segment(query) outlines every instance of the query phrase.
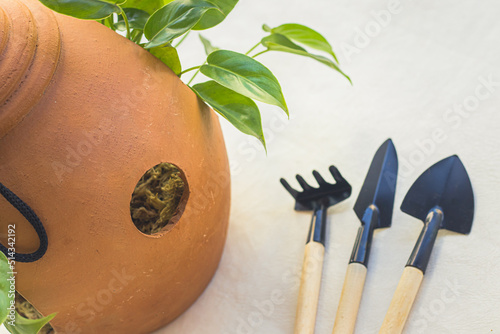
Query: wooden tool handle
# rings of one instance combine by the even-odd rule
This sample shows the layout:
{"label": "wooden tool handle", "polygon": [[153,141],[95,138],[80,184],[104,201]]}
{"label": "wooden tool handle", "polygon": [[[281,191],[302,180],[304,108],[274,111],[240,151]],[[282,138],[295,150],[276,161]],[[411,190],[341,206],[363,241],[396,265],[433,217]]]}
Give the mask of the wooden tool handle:
{"label": "wooden tool handle", "polygon": [[404,271],[396,290],[381,328],[379,334],[397,334],[402,333],[405,324],[423,279],[423,272],[418,268],[407,266]]}
{"label": "wooden tool handle", "polygon": [[348,265],[343,288],[336,316],[333,330],[333,334],[350,334],[354,332],[355,324],[364,286],[367,271],[367,267],[363,264],[354,262]]}
{"label": "wooden tool handle", "polygon": [[297,310],[294,334],[313,334],[314,332],[319,296],[321,282],[324,254],[325,250],[324,245],[318,242],[312,241],[306,244],[304,262],[302,272],[301,283],[299,293]]}

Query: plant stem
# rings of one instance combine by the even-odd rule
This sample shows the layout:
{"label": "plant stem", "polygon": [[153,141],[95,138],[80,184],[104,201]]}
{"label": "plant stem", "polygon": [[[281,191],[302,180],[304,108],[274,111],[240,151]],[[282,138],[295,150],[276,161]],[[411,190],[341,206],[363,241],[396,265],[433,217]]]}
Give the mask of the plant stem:
{"label": "plant stem", "polygon": [[139,30],[134,30],[132,33],[132,39],[136,44],[140,44],[140,42],[143,36],[143,32]]}
{"label": "plant stem", "polygon": [[201,65],[199,69],[198,67],[198,69],[191,78],[188,82],[187,85],[191,84],[191,83],[200,71]]}
{"label": "plant stem", "polygon": [[114,31],[116,31],[116,27],[114,25],[113,15],[111,15],[105,19],[104,18],[104,22],[105,26],[106,26]]}
{"label": "plant stem", "polygon": [[120,7],[122,17],[123,17],[126,27],[126,32],[127,30],[126,38],[128,39],[132,39],[130,38],[131,34],[130,27],[128,19],[123,9]]}
{"label": "plant stem", "polygon": [[248,51],[244,54],[247,55],[248,55],[256,48],[262,43],[260,41]]}
{"label": "plant stem", "polygon": [[184,34],[184,35],[181,39],[174,47],[175,48],[176,48],[186,39],[190,32],[189,30],[188,32]]}
{"label": "plant stem", "polygon": [[269,51],[270,50],[266,50],[262,51],[252,56],[252,58],[256,58],[256,57]]}
{"label": "plant stem", "polygon": [[187,69],[181,72],[179,75],[181,75],[190,71],[201,68],[201,64],[200,66],[195,66]]}

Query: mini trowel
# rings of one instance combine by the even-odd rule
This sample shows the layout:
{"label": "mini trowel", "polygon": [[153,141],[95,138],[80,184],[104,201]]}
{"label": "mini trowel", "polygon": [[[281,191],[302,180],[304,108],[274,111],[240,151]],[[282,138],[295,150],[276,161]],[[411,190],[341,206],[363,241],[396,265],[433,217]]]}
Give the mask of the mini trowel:
{"label": "mini trowel", "polygon": [[424,222],[423,228],[407,263],[390,305],[379,333],[388,334],[398,334],[402,332],[424,276],[439,229],[444,229],[463,234],[470,234],[474,213],[474,197],[471,182],[464,166],[458,156],[454,155],[438,162],[425,171],[415,182],[408,192],[401,206],[402,211]]}
{"label": "mini trowel", "polygon": [[393,142],[389,139],[380,146],[375,154],[354,208],[355,213],[361,222],[347,270],[343,288],[332,334],[353,334],[366,276],[369,256],[374,230],[391,226],[398,168],[397,154]]}

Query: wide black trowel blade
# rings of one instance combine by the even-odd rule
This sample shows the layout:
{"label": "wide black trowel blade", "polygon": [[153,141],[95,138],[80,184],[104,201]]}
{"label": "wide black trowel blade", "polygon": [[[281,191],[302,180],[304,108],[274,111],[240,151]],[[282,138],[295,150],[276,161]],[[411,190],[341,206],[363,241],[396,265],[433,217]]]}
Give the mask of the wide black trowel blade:
{"label": "wide black trowel blade", "polygon": [[438,162],[425,171],[415,182],[406,195],[401,207],[402,211],[424,222],[430,210],[436,206],[440,207],[444,214],[444,218],[441,227],[458,233],[467,234],[471,231],[474,213],[474,197],[471,183],[469,177],[465,168],[458,156],[453,155]]}

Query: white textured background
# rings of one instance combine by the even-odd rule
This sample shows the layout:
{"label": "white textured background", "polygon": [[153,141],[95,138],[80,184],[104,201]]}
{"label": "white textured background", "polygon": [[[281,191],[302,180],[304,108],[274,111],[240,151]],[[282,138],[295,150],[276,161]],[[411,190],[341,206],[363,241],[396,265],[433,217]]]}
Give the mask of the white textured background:
{"label": "white textured background", "polygon": [[[298,292],[296,285],[303,259],[304,244],[310,219],[309,213],[294,213],[292,197],[278,183],[280,176],[291,180],[299,172],[312,183],[311,170],[317,169],[326,176],[329,164],[336,164],[353,187],[353,196],[347,201],[330,209],[327,249],[316,330],[317,334],[331,333],[347,264],[359,223],[352,208],[374,153],[385,138],[392,137],[398,151],[400,166],[393,227],[375,233],[370,265],[356,329],[357,333],[377,333],[422,224],[398,209],[405,194],[418,175],[435,162],[449,155],[458,154],[469,172],[475,192],[477,209],[473,229],[469,236],[440,232],[423,285],[406,327],[406,333],[500,333],[500,223],[497,218],[500,178],[497,171],[500,161],[500,103],[500,3],[496,1],[348,1],[289,1],[241,0],[227,21],[203,34],[219,47],[245,51],[263,36],[260,27],[263,22],[273,26],[289,22],[301,23],[317,29],[331,41],[343,68],[352,78],[354,86],[332,70],[309,59],[281,53],[266,54],[259,58],[281,81],[292,117],[289,122],[278,108],[262,105],[263,123],[267,131],[268,155],[251,139],[237,132],[226,122],[222,121],[233,172],[232,214],[227,244],[220,268],[208,289],[190,310],[157,334],[208,334],[292,333]],[[196,65],[203,60],[189,54],[202,51],[196,36],[191,36],[180,50],[189,65]],[[269,303],[274,292],[285,297],[271,309]],[[376,18],[391,9],[392,13],[381,23]],[[435,131],[443,133],[438,140],[432,138]],[[483,82],[493,81],[489,92]],[[262,311],[256,305],[268,305]]]}
{"label": "white textured background", "polygon": [[[292,333],[298,290],[295,285],[299,277],[310,214],[293,212],[293,200],[279,183],[280,176],[291,180],[297,172],[313,183],[311,171],[317,169],[326,176],[329,164],[335,164],[353,187],[353,197],[329,211],[328,242],[316,330],[317,334],[331,333],[348,260],[359,223],[352,208],[374,153],[385,138],[392,137],[397,148],[400,166],[393,227],[376,232],[366,284],[356,328],[356,333],[377,333],[422,224],[398,209],[406,192],[418,175],[434,162],[452,154],[458,154],[469,172],[475,192],[477,209],[472,232],[469,236],[440,232],[424,282],[406,327],[406,333],[500,333],[500,227],[497,197],[500,181],[497,170],[500,162],[499,106],[500,100],[500,3],[496,1],[350,1],[242,0],[224,23],[202,34],[219,47],[245,52],[265,35],[260,28],[263,23],[273,26],[292,21],[314,27],[331,41],[343,68],[353,78],[353,86],[331,69],[312,60],[282,53],[266,54],[259,58],[280,79],[291,114],[289,122],[278,108],[261,105],[268,143],[268,156],[252,138],[236,132],[226,121],[222,121],[233,172],[232,212],[227,244],[219,270],[207,290],[187,312],[156,334],[209,334]],[[179,48],[184,67],[201,64],[203,50],[195,33]],[[281,295],[281,299],[269,307],[273,294]],[[443,132],[440,140],[433,139],[433,131]],[[389,17],[380,13],[393,9]],[[382,25],[376,18],[384,15]]]}
{"label": "white textured background", "polygon": [[[292,333],[298,292],[295,281],[299,278],[310,214],[293,212],[293,199],[279,184],[280,176],[291,180],[299,172],[313,184],[311,170],[317,169],[326,176],[329,164],[336,164],[353,187],[353,196],[347,201],[330,209],[327,249],[316,330],[317,334],[331,333],[347,264],[359,223],[352,208],[374,153],[385,138],[392,137],[398,151],[400,166],[393,227],[375,233],[370,265],[356,329],[357,333],[377,333],[405,264],[423,224],[398,209],[406,192],[417,177],[434,162],[453,154],[458,154],[469,172],[475,192],[477,209],[472,232],[469,236],[440,232],[424,282],[406,328],[406,333],[499,333],[500,328],[500,223],[497,218],[500,178],[497,171],[500,161],[500,64],[500,3],[496,1],[354,1],[329,1],[241,0],[226,21],[214,29],[202,33],[216,46],[245,52],[264,35],[260,28],[262,23],[274,26],[291,21],[314,27],[331,41],[343,68],[352,78],[354,86],[329,68],[310,59],[281,53],[265,54],[259,58],[281,81],[292,117],[289,122],[278,108],[262,105],[263,123],[267,130],[268,156],[252,139],[237,132],[227,122],[222,121],[233,172],[232,214],[227,244],[220,268],[210,286],[194,306],[158,334],[208,334]],[[189,54],[202,52],[195,33],[180,49],[186,67],[199,64],[204,59]],[[260,310],[256,305],[269,305],[273,292],[285,296],[273,309]],[[375,18],[395,7],[381,25]],[[434,130],[443,133],[441,140],[432,139]],[[482,81],[494,81],[490,93]],[[371,35],[363,39],[362,30]]]}

